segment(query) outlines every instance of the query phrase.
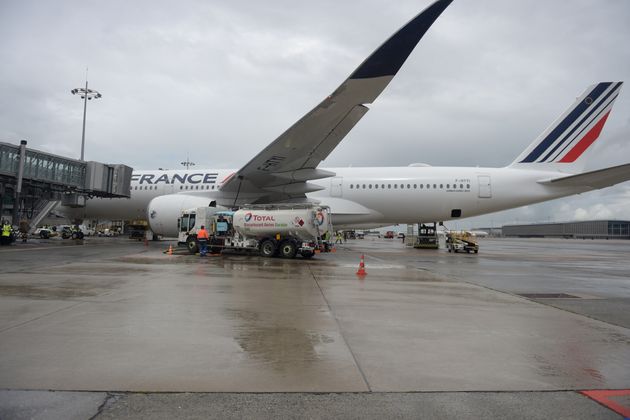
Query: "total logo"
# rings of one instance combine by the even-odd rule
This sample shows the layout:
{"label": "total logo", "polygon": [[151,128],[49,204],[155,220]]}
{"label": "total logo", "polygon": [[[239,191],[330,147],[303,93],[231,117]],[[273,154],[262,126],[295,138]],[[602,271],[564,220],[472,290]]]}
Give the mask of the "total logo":
{"label": "total logo", "polygon": [[316,221],[319,226],[323,225],[325,218],[323,212],[319,211],[316,215]]}
{"label": "total logo", "polygon": [[245,214],[245,222],[251,222],[249,221],[258,222],[275,222],[275,218],[274,216],[266,215],[257,215],[250,212],[249,212]]}

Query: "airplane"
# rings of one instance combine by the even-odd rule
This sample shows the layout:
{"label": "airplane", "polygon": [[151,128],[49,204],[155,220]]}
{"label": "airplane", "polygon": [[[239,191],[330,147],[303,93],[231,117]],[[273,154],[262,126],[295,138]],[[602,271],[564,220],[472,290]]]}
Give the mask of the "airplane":
{"label": "airplane", "polygon": [[589,148],[598,138],[622,86],[622,82],[600,82],[588,87],[562,115],[521,153],[511,164],[501,168],[465,167],[434,167],[423,164],[414,164],[407,167],[319,168],[321,164],[369,109],[366,105],[374,102],[396,74],[419,41],[452,0],[437,0],[416,16],[381,45],[331,94],[238,170],[134,171],[129,199],[90,199],[82,209],[62,209],[70,218],[147,219],[154,234],[170,237],[177,236],[177,220],[182,210],[205,206],[235,208],[250,204],[311,202],[329,206],[336,229],[381,227],[401,223],[418,223],[459,219],[518,207],[608,187],[630,179],[630,164],[584,172]]}

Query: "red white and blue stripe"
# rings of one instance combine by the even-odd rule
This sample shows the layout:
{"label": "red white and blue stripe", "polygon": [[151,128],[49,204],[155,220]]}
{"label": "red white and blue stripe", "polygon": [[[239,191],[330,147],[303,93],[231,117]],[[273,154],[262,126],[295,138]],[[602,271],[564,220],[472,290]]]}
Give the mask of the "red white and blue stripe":
{"label": "red white and blue stripe", "polygon": [[589,87],[576,101],[551,127],[547,129],[524,155],[520,163],[571,163],[576,161],[582,154],[599,136],[609,114],[613,104],[619,93],[623,82],[603,82]]}

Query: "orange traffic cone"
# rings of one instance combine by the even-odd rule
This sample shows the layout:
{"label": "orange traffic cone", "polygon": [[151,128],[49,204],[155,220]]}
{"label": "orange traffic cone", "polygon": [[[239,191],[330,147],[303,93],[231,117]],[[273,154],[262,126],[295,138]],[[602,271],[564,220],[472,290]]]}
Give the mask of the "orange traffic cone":
{"label": "orange traffic cone", "polygon": [[172,245],[169,245],[169,248],[167,254],[169,255],[173,255],[173,252]]}
{"label": "orange traffic cone", "polygon": [[364,256],[362,253],[360,260],[359,268],[358,269],[356,273],[359,276],[363,276],[367,275],[367,273],[365,269]]}

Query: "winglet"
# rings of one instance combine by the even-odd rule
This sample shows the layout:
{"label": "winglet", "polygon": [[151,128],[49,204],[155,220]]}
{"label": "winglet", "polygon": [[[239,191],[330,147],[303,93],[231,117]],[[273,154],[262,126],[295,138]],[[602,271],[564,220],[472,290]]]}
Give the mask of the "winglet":
{"label": "winglet", "polygon": [[453,0],[438,0],[421,12],[394,34],[375,51],[351,74],[350,79],[355,79],[370,78],[395,75],[402,66],[417,44],[434,22],[450,4]]}

